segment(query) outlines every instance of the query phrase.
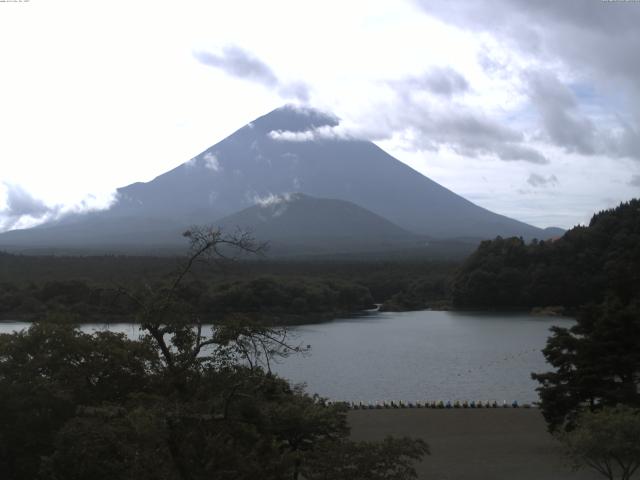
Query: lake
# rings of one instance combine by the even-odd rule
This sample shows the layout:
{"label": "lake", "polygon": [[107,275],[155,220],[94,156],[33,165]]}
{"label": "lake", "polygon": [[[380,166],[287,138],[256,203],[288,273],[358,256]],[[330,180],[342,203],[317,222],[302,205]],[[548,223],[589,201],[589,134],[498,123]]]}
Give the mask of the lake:
{"label": "lake", "polygon": [[[311,345],[311,353],[281,360],[272,368],[281,375],[297,383],[306,382],[309,391],[336,400],[372,402],[387,400],[419,401],[432,400],[484,400],[531,402],[537,400],[536,383],[530,379],[530,373],[550,370],[540,350],[544,347],[551,325],[570,326],[574,321],[566,318],[532,316],[527,314],[429,311],[411,312],[371,312],[352,318],[337,319],[326,323],[298,326],[290,328],[298,343]],[[108,329],[125,333],[131,337],[138,337],[138,327],[131,324],[110,324]],[[0,333],[10,332],[29,326],[21,322],[1,322]],[[104,328],[103,324],[87,324],[82,327],[86,332]]]}

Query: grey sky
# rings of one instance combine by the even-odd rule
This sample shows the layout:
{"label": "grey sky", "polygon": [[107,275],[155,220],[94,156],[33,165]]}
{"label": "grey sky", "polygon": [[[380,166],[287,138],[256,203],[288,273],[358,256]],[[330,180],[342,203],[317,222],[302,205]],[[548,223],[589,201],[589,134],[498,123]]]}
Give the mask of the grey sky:
{"label": "grey sky", "polygon": [[547,177],[541,175],[536,173],[531,173],[527,179],[527,183],[533,187],[541,187],[554,186],[559,183],[557,178],[554,174]]}

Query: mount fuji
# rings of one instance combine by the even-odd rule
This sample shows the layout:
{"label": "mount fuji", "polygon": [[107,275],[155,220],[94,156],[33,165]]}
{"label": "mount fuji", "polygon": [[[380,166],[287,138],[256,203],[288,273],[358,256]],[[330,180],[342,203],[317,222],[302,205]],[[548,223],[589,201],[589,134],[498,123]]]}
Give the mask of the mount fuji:
{"label": "mount fuji", "polygon": [[[30,229],[11,231],[0,235],[0,247],[23,250],[33,248],[86,248],[91,250],[183,246],[181,231],[194,224],[216,224],[230,228],[234,221],[260,235],[259,240],[272,240],[276,232],[278,239],[295,238],[296,242],[335,238],[356,238],[359,226],[362,239],[369,243],[377,237],[387,245],[402,245],[423,238],[436,239],[485,239],[500,235],[542,239],[557,235],[559,229],[541,229],[487,210],[463,198],[399,161],[371,142],[335,134],[333,129],[340,121],[332,115],[308,108],[284,106],[256,119],[188,161],[146,183],[135,183],[118,189],[115,203],[107,210],[76,214]],[[241,211],[273,203],[274,198],[282,205],[293,200],[295,215],[260,217],[259,209],[240,215]],[[303,218],[308,235],[299,236]]]}

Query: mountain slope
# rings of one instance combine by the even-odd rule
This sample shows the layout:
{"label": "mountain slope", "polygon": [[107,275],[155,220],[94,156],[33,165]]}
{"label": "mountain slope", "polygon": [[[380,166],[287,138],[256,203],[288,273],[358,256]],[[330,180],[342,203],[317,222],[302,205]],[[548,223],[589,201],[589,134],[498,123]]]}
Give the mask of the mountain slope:
{"label": "mountain slope", "polygon": [[219,220],[216,224],[225,230],[240,228],[251,232],[258,241],[267,241],[279,251],[296,246],[297,253],[306,245],[308,251],[351,251],[411,247],[420,245],[420,237],[403,229],[383,218],[350,202],[332,199],[321,199],[297,193],[273,197],[256,205]]}
{"label": "mountain slope", "polygon": [[272,195],[301,191],[315,197],[346,200],[366,208],[408,230],[438,238],[459,237],[488,238],[501,236],[547,237],[543,230],[489,211],[474,204],[429,179],[388,154],[371,142],[344,138],[326,138],[311,135],[315,128],[336,126],[338,121],[333,117],[311,110],[289,107],[283,107],[257,119],[191,160],[145,184],[138,183],[119,189],[119,201],[114,210],[131,210],[139,213],[160,209],[169,213],[184,213],[198,207],[204,211],[209,208],[213,216],[230,214]]}
{"label": "mountain slope", "polygon": [[88,214],[71,216],[63,221],[44,225],[29,229],[11,231],[0,234],[0,247],[13,251],[28,252],[64,252],[81,253],[85,251],[108,252],[135,252],[140,253],[149,252],[149,249],[183,249],[188,245],[182,234],[190,223],[165,218],[143,217],[133,215],[115,217],[102,212],[94,212]]}
{"label": "mountain slope", "polygon": [[[0,235],[0,245],[107,245],[112,243],[145,246],[155,241],[164,244],[191,224],[209,224],[278,195],[300,192],[310,196],[351,202],[408,231],[433,238],[492,238],[497,235],[548,238],[551,233],[481,208],[429,179],[388,154],[371,142],[332,135],[330,129],[339,123],[335,117],[310,109],[285,106],[253,121],[194,158],[146,183],[135,183],[119,189],[115,204],[106,211],[71,216],[59,222],[28,230]],[[179,235],[173,244],[183,244]]]}

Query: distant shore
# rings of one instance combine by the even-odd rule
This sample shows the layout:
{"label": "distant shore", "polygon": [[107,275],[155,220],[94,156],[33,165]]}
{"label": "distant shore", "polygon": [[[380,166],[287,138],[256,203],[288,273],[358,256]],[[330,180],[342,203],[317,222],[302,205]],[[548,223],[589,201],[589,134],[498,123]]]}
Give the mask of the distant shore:
{"label": "distant shore", "polygon": [[388,435],[417,437],[422,438],[430,445],[431,453],[417,467],[420,480],[593,480],[602,478],[588,470],[573,472],[563,455],[561,445],[548,433],[541,412],[537,409],[396,409],[352,410],[347,414],[354,440],[379,440]]}

